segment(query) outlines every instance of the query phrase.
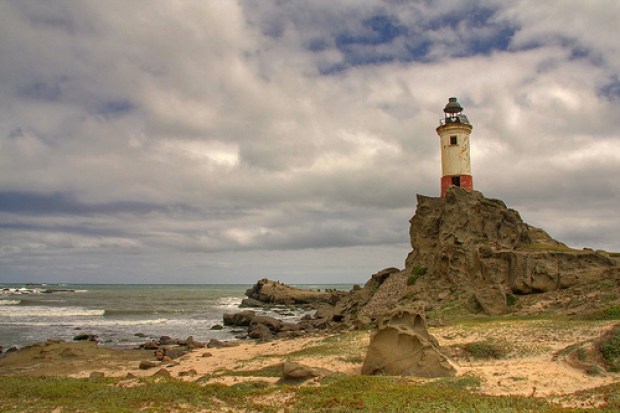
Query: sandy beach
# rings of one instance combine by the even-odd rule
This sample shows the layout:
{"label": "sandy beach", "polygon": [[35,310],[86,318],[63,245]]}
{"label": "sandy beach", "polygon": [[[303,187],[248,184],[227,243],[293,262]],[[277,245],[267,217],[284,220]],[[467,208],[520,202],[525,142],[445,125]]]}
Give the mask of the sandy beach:
{"label": "sandy beach", "polygon": [[[152,351],[140,350],[114,350],[99,346],[92,342],[52,342],[27,348],[0,358],[0,376],[63,376],[81,378],[100,376],[118,378],[118,386],[138,385],[140,378],[155,375],[165,375],[177,380],[232,385],[237,383],[258,381],[275,385],[280,379],[277,368],[286,360],[324,371],[350,376],[360,375],[362,365],[371,331],[351,331],[338,334],[329,334],[268,342],[240,341],[238,345],[231,347],[196,349],[176,359],[148,369],[139,369],[141,360],[154,360]],[[479,394],[499,396],[531,396],[557,402],[566,407],[599,407],[604,402],[595,391],[588,395],[587,391],[606,385],[620,382],[620,373],[604,373],[594,374],[576,366],[563,355],[563,351],[578,343],[591,343],[615,325],[612,321],[591,322],[539,320],[504,320],[466,323],[429,328],[430,333],[435,336],[457,370],[457,377],[478,377],[480,381]],[[491,340],[505,346],[507,352],[500,358],[478,359],[462,350],[470,343]],[[321,386],[321,376],[302,383],[302,385]],[[428,379],[411,378],[412,382],[433,381]],[[264,374],[270,367],[276,374]]]}

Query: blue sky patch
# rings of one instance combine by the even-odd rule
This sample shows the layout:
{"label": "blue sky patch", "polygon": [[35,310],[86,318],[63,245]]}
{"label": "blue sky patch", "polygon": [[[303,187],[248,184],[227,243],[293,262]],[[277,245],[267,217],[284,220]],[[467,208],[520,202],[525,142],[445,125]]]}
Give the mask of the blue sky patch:
{"label": "blue sky patch", "polygon": [[99,106],[97,110],[97,114],[102,115],[106,117],[115,117],[122,116],[134,110],[135,106],[131,101],[127,100],[119,99],[121,100],[113,100],[107,101],[103,103]]}

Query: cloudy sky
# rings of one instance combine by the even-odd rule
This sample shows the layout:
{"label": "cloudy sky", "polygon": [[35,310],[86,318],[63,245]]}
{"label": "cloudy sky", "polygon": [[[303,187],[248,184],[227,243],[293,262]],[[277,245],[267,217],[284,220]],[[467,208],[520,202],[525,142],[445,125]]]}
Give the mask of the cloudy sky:
{"label": "cloudy sky", "polygon": [[52,1],[0,0],[0,282],[250,283],[264,276],[292,283],[363,282],[373,273],[387,266],[402,267],[408,250],[408,221],[416,209],[415,194],[439,195],[439,145],[435,130],[448,97],[457,96],[474,127],[471,142],[474,188],[519,210],[524,220],[574,247],[589,247],[620,251],[620,2],[613,0],[572,1],[430,0],[291,0],[58,0]]}

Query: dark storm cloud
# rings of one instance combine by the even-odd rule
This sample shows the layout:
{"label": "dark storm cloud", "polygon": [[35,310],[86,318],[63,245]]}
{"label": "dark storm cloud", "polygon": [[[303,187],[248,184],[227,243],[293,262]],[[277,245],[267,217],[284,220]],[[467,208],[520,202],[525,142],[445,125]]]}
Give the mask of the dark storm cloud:
{"label": "dark storm cloud", "polygon": [[43,194],[19,192],[0,191],[0,212],[8,212],[22,214],[47,215],[53,215],[57,214],[68,215],[111,214],[126,213],[138,215],[147,214],[153,212],[167,212],[171,210],[189,212],[195,212],[195,209],[189,206],[176,204],[167,206],[138,202],[129,202],[124,201],[101,203],[86,203],[76,200],[73,195],[65,193]]}
{"label": "dark storm cloud", "polygon": [[308,276],[361,281],[380,267],[401,265],[408,251],[408,221],[415,209],[415,194],[437,195],[440,170],[436,127],[448,96],[458,96],[475,128],[472,137],[472,166],[475,188],[518,209],[524,219],[572,245],[620,250],[616,208],[620,188],[615,176],[620,164],[615,104],[619,95],[620,52],[616,37],[620,6],[615,0],[587,3],[576,1],[374,1],[182,1],[60,0],[48,3],[24,0],[0,2],[0,231],[0,281],[33,279],[110,281],[249,282],[272,273],[294,282]]}

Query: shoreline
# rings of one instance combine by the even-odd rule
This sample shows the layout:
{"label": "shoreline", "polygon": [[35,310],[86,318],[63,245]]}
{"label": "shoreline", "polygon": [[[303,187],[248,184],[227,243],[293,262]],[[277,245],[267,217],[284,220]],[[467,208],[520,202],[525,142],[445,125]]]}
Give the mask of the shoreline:
{"label": "shoreline", "polygon": [[[140,360],[154,360],[152,351],[140,350],[111,350],[91,342],[52,342],[30,347],[0,358],[0,376],[55,376],[85,379],[96,377],[114,378],[125,384],[150,377],[164,376],[187,382],[217,383],[228,386],[246,382],[261,382],[275,385],[281,378],[277,373],[266,375],[260,372],[276,368],[284,362],[291,361],[316,369],[346,376],[359,376],[371,331],[348,331],[340,333],[322,332],[311,336],[281,339],[267,342],[240,340],[232,347],[210,348],[197,348],[178,358],[147,369],[140,369]],[[620,383],[620,373],[591,374],[570,364],[566,359],[560,356],[565,349],[576,343],[594,340],[616,325],[619,321],[500,320],[496,321],[461,323],[445,326],[429,327],[429,332],[435,336],[457,370],[457,378],[477,377],[481,381],[477,394],[496,396],[525,396],[560,402],[565,407],[601,406],[602,401],[596,398],[576,395],[602,386]],[[510,353],[501,358],[480,359],[462,354],[462,350],[468,343],[490,340],[510,346]],[[6,362],[21,354],[22,361],[9,366]],[[405,378],[414,382],[431,382],[436,379]],[[305,384],[320,385],[321,376]]]}

